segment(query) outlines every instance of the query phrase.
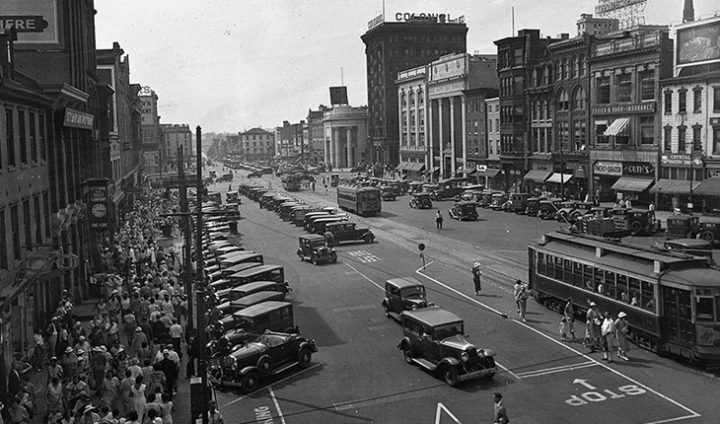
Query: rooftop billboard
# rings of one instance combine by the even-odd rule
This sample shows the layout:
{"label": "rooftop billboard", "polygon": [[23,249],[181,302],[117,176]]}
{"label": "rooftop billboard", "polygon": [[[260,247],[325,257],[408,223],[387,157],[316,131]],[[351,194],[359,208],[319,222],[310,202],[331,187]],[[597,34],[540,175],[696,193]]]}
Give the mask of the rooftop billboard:
{"label": "rooftop billboard", "polygon": [[677,29],[676,62],[679,66],[695,64],[706,64],[720,61],[720,20],[713,20],[712,22],[696,25],[689,26]]}

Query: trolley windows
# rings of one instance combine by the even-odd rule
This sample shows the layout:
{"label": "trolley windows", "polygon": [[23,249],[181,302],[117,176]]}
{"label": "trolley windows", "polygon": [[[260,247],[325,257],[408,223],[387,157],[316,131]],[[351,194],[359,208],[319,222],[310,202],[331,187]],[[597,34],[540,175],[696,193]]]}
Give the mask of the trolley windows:
{"label": "trolley windows", "polygon": [[[656,312],[655,285],[651,282],[645,281],[609,270],[582,263],[569,259],[538,252],[536,264],[536,273],[597,294],[619,302],[625,303],[652,312]],[[710,306],[714,306],[711,297]],[[717,302],[720,306],[720,296]]]}
{"label": "trolley windows", "polygon": [[695,307],[696,317],[698,321],[718,321],[720,312],[720,296],[713,296],[716,292],[711,289],[695,289]]}

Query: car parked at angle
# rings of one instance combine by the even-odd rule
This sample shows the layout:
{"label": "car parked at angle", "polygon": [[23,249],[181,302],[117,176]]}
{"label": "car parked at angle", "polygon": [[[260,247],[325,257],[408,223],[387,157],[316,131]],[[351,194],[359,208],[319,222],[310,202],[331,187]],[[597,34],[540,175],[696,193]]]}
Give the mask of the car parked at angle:
{"label": "car parked at angle", "polygon": [[337,263],[337,254],[333,248],[328,246],[325,237],[321,235],[304,235],[299,237],[299,246],[297,253],[301,261],[307,260],[316,265],[329,262],[332,263]]}
{"label": "car parked at angle", "polygon": [[250,262],[254,262],[263,263],[263,259],[262,254],[252,251],[239,251],[233,253],[219,256],[220,260],[219,264],[222,269],[224,269],[243,263]]}
{"label": "car parked at angle", "polygon": [[206,345],[214,353],[228,352],[232,347],[249,341],[268,330],[299,334],[299,330],[295,325],[293,307],[291,303],[280,301],[266,301],[237,311],[233,315],[236,319],[234,328],[221,335],[215,334],[215,338]]}
{"label": "car parked at angle", "polygon": [[396,191],[390,187],[386,186],[385,186],[381,188],[380,195],[382,200],[391,201],[396,200],[397,196]]}
{"label": "car parked at angle", "polygon": [[234,350],[214,364],[209,368],[210,381],[216,385],[237,387],[246,394],[255,391],[260,385],[263,378],[281,373],[293,367],[307,368],[310,364],[312,359],[312,354],[318,351],[315,341],[311,339],[307,339],[296,334],[272,332],[268,332]]}
{"label": "car parked at angle", "polygon": [[330,222],[326,224],[323,232],[324,236],[327,241],[329,246],[333,247],[338,245],[339,243],[349,241],[362,241],[366,243],[372,243],[376,239],[374,234],[367,226],[360,226],[356,223],[347,221]]}
{"label": "car parked at angle", "polygon": [[425,286],[413,277],[401,277],[388,280],[385,283],[385,296],[381,304],[385,311],[386,316],[394,319],[400,322],[401,312],[409,310],[415,310],[434,305],[427,303]]}
{"label": "car parked at angle", "polygon": [[489,205],[488,203],[488,208],[495,210],[501,210],[503,206],[508,200],[508,195],[503,192],[496,192],[491,195],[491,199]]}
{"label": "car parked at angle", "polygon": [[316,234],[323,234],[327,231],[326,228],[328,224],[336,223],[341,222],[350,222],[348,215],[342,214],[344,215],[335,215],[328,217],[322,217],[314,220],[310,223],[308,232]]}
{"label": "car parked at angle", "polygon": [[467,220],[478,220],[478,214],[476,208],[476,203],[472,201],[466,201],[464,200],[462,201],[455,202],[453,206],[449,210],[449,214],[450,218],[455,219],[462,221]]}
{"label": "car parked at angle", "polygon": [[558,198],[548,199],[539,201],[538,210],[536,216],[543,220],[550,219],[554,219],[556,213],[561,206],[562,200]]}
{"label": "car parked at angle", "polygon": [[276,291],[260,291],[229,302],[224,302],[216,307],[211,315],[217,316],[218,320],[210,324],[218,337],[235,328],[240,316],[235,314],[248,307],[268,301],[280,301],[284,300],[284,294]]}
{"label": "car parked at angle", "polygon": [[402,351],[406,362],[420,366],[431,372],[438,372],[449,386],[454,386],[463,381],[479,378],[494,376],[497,372],[497,366],[494,359],[495,354],[491,349],[479,348],[469,342],[464,332],[464,322],[459,316],[440,308],[426,308],[410,311],[406,311],[401,314],[401,320],[404,336],[398,345],[398,349]]}
{"label": "car parked at angle", "polygon": [[409,205],[411,208],[422,209],[428,209],[432,208],[432,202],[428,193],[413,193],[409,201]]}
{"label": "car parked at angle", "polygon": [[256,254],[257,256],[251,257],[256,260],[250,260],[236,264],[224,269],[220,269],[220,278],[225,279],[229,279],[233,274],[255,267],[259,266],[264,264],[262,260],[262,255],[257,253]]}
{"label": "car parked at angle", "polygon": [[286,287],[282,284],[272,281],[257,281],[238,286],[233,285],[231,280],[231,284],[224,289],[215,292],[217,305],[233,301],[257,292],[266,291],[273,291],[278,292],[285,296],[287,295]]}

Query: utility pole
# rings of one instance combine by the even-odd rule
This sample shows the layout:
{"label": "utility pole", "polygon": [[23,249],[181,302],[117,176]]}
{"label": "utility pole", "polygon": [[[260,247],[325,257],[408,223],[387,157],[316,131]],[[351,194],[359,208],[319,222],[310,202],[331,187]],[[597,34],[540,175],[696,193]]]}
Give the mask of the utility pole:
{"label": "utility pole", "polygon": [[[185,288],[185,294],[187,301],[187,329],[188,333],[193,327],[193,310],[192,271],[192,247],[191,230],[187,192],[187,181],[185,176],[183,163],[184,157],[183,146],[179,146],[177,159],[178,173],[180,184],[180,208],[183,232],[184,236],[184,263],[183,280]],[[201,251],[197,252],[198,256]]]}
{"label": "utility pole", "polygon": [[201,378],[201,396],[202,424],[208,424],[208,408],[207,387],[208,383],[206,366],[207,362],[206,336],[205,311],[206,282],[204,272],[204,261],[202,255],[203,213],[202,212],[202,145],[201,141],[202,133],[201,126],[196,126],[196,169],[197,184],[196,195],[196,250],[197,254],[196,269],[196,281],[197,303],[198,308],[197,313],[197,335],[199,339],[198,347],[200,345],[199,371]]}

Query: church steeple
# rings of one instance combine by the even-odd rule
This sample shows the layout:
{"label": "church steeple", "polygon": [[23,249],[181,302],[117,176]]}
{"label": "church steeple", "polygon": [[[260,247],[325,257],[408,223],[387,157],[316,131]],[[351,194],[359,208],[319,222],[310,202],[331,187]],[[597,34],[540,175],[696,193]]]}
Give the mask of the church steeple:
{"label": "church steeple", "polygon": [[685,0],[684,2],[683,17],[683,22],[687,22],[694,21],[694,11],[693,0]]}

